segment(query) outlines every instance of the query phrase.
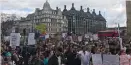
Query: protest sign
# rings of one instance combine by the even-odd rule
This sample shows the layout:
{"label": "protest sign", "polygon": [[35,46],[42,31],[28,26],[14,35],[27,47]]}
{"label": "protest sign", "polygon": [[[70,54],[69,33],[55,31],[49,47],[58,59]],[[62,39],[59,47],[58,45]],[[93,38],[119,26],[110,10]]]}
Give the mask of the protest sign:
{"label": "protest sign", "polygon": [[6,41],[10,41],[10,36],[5,36],[4,39]]}
{"label": "protest sign", "polygon": [[92,57],[93,65],[102,65],[102,58],[101,54],[93,54]]}
{"label": "protest sign", "polygon": [[45,37],[45,39],[49,38],[49,34],[46,34]]}
{"label": "protest sign", "polygon": [[103,57],[103,65],[119,65],[119,55],[108,55],[104,54]]}
{"label": "protest sign", "polygon": [[62,33],[62,37],[65,38],[66,34],[67,33]]}
{"label": "protest sign", "polygon": [[93,40],[98,40],[98,35],[96,34],[93,35]]}
{"label": "protest sign", "polygon": [[82,41],[82,36],[78,36],[78,40],[79,42]]}
{"label": "protest sign", "polygon": [[89,38],[89,34],[85,34],[85,38]]}
{"label": "protest sign", "polygon": [[15,47],[20,45],[20,33],[11,33],[10,36],[10,46],[14,48],[15,48]]}
{"label": "protest sign", "polygon": [[33,33],[29,33],[28,40],[28,45],[34,45],[35,43],[35,39],[34,38],[35,34]]}

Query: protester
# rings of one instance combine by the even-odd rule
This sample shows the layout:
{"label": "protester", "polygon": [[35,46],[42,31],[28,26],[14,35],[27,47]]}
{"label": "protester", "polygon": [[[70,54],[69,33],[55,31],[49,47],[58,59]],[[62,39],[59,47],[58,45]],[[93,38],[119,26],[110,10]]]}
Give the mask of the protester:
{"label": "protester", "polygon": [[120,61],[120,65],[130,65],[130,59],[126,53],[125,50],[121,50]]}
{"label": "protester", "polygon": [[[10,45],[9,42],[2,42],[1,52],[2,60],[3,58],[2,63],[3,65],[6,64],[11,64],[13,61],[15,65],[82,65],[91,65],[93,61],[92,60],[91,55],[92,57],[92,54],[108,54],[114,55],[118,54],[119,51],[120,53],[120,49],[117,49],[119,45],[117,41],[118,40],[110,39],[99,40],[93,41],[95,40],[90,41],[84,40],[80,41],[76,40],[74,41],[68,37],[67,38],[69,38],[67,41],[66,37],[65,38],[59,39],[54,38],[50,38],[43,40],[37,41],[37,44],[35,45],[29,46],[31,45],[23,46],[17,46],[16,49],[13,49],[13,48],[8,45]],[[120,57],[120,61],[121,65],[126,62],[127,62],[125,57],[126,57],[131,59],[131,55],[130,58],[129,55],[126,55],[125,51],[121,51]],[[85,42],[88,42],[88,44],[86,43],[85,45]],[[123,59],[124,57],[124,61]],[[129,60],[128,58],[128,62]],[[127,65],[129,62],[126,65]]]}
{"label": "protester", "polygon": [[88,50],[87,52],[85,47],[83,50],[79,52],[81,60],[81,64],[84,65],[89,65],[90,63],[91,54]]}

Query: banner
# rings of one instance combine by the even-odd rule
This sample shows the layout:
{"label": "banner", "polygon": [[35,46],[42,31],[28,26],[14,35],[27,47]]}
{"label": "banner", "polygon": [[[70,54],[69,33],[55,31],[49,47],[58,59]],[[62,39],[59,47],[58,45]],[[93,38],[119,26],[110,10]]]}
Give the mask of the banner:
{"label": "banner", "polygon": [[29,33],[28,40],[28,45],[34,45],[36,41],[35,42],[34,36],[35,38],[35,33]]}
{"label": "banner", "polygon": [[108,55],[104,54],[103,57],[103,65],[119,65],[120,61],[119,63],[119,55]]}
{"label": "banner", "polygon": [[93,65],[102,65],[102,58],[101,54],[93,54],[92,57]]}
{"label": "banner", "polygon": [[11,33],[10,36],[10,46],[14,48],[15,48],[15,47],[20,45],[20,33]]}

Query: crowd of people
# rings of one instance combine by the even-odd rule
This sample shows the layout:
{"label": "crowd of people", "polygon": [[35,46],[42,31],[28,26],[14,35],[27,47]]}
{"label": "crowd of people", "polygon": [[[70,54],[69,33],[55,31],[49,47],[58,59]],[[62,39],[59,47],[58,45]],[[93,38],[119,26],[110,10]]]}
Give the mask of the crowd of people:
{"label": "crowd of people", "polygon": [[[79,41],[73,41],[69,39],[67,40],[62,38],[59,40],[55,38],[49,38],[43,41],[43,40],[38,40],[36,45],[32,45],[18,46],[16,48],[12,48],[9,41],[5,41],[3,40],[1,44],[1,60],[2,65],[35,65],[93,65],[92,60],[92,54],[105,54],[120,55],[120,58],[122,58],[126,55],[128,59],[127,63],[128,62],[130,62],[131,58],[131,50],[129,49],[120,49],[120,45],[118,40],[113,38],[101,40],[91,41],[90,40],[86,41],[85,40]],[[122,64],[125,65],[127,64]],[[122,61],[121,59],[120,61]],[[127,65],[129,65],[128,63]]]}

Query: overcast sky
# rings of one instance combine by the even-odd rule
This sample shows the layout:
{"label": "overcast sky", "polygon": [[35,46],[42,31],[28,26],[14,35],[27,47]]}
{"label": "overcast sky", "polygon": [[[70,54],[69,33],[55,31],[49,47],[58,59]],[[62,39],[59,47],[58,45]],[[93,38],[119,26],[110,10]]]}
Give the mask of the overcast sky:
{"label": "overcast sky", "polygon": [[[126,15],[125,0],[48,0],[48,1],[50,4],[51,8],[56,9],[57,5],[62,11],[64,7],[64,5],[68,5],[67,6],[68,11],[71,7],[72,3],[74,3],[76,9],[79,10],[81,5],[83,6],[83,10],[84,8],[86,12],[86,8],[89,7],[91,12],[93,8],[94,9],[97,9],[95,10],[98,15],[99,10],[101,11],[102,15],[106,18],[107,22],[107,26],[110,27],[114,27],[117,25],[114,23],[119,23],[121,27],[122,26],[126,26]],[[39,8],[42,9],[43,5],[44,4],[46,0],[0,0],[1,3],[0,4],[2,4],[0,8],[0,11],[4,13],[12,14],[16,14],[20,16],[25,17],[28,15],[26,14],[33,13],[35,9],[35,8]]]}

